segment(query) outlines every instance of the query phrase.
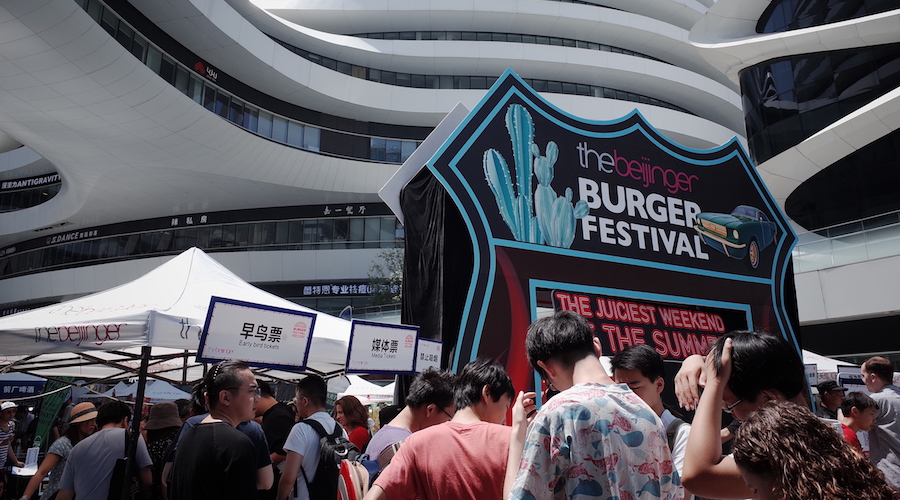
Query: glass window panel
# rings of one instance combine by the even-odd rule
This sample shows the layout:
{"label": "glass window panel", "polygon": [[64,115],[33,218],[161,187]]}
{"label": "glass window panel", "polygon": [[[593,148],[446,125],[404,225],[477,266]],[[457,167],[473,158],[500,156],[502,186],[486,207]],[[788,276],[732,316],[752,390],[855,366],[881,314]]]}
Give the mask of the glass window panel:
{"label": "glass window panel", "polygon": [[147,52],[147,56],[146,65],[153,71],[159,75],[160,65],[162,61],[162,53],[154,47],[150,46]]}
{"label": "glass window panel", "polygon": [[132,40],[135,34],[133,30],[124,23],[119,23],[118,30],[116,35],[116,39],[121,45],[127,49],[130,49]]}
{"label": "glass window panel", "polygon": [[321,130],[319,128],[308,126],[304,126],[303,145],[301,146],[305,149],[313,151],[320,151]]}
{"label": "glass window panel", "polygon": [[549,81],[547,82],[548,86],[548,92],[555,93],[561,93],[562,89],[562,87],[561,82],[557,81]]}
{"label": "glass window panel", "polygon": [[159,74],[162,79],[171,84],[175,82],[175,70],[176,64],[172,59],[165,55],[163,56],[160,67]]}
{"label": "glass window panel", "polygon": [[289,242],[290,226],[290,221],[280,221],[276,223],[275,236],[275,244],[286,244]]}
{"label": "glass window panel", "polygon": [[253,131],[257,131],[259,123],[258,122],[259,110],[253,107],[249,106],[245,106],[244,108],[242,126],[247,129]]}
{"label": "glass window panel", "polygon": [[385,143],[386,151],[385,160],[389,162],[399,163],[401,158],[401,141],[397,140],[386,140]]}
{"label": "glass window panel", "polygon": [[301,243],[304,239],[304,224],[302,220],[295,220],[290,222],[289,243]]}
{"label": "glass window panel", "polygon": [[402,141],[401,146],[401,161],[406,161],[409,157],[415,150],[417,147],[417,143],[414,141]]}
{"label": "glass window panel", "polygon": [[198,77],[191,76],[190,90],[188,95],[196,102],[200,105],[202,102],[202,97],[204,86],[202,81]]}
{"label": "glass window panel", "polygon": [[298,148],[303,147],[303,126],[296,122],[292,121],[288,122],[287,143]]}
{"label": "glass window panel", "polygon": [[243,121],[243,102],[236,99],[232,99],[229,107],[227,119],[230,121],[239,125],[242,125]]}
{"label": "glass window panel", "polygon": [[397,219],[392,217],[386,217],[381,219],[381,233],[380,240],[384,242],[388,242],[393,241],[396,237],[396,229]]}
{"label": "glass window panel", "polygon": [[250,241],[250,224],[238,224],[234,226],[234,246],[248,246]]}
{"label": "glass window panel", "polygon": [[277,116],[273,117],[272,135],[272,139],[283,143],[287,141],[288,123],[285,119]]}
{"label": "glass window panel", "polygon": [[228,95],[218,91],[216,98],[215,107],[215,113],[222,117],[227,117],[228,112],[230,104],[230,98]]}
{"label": "glass window panel", "polygon": [[87,12],[94,20],[98,22],[101,18],[103,7],[99,2],[95,1],[91,1],[88,6]]}
{"label": "glass window panel", "polygon": [[190,80],[190,76],[184,68],[177,67],[175,71],[175,77],[174,86],[185,95],[188,95],[189,89]]}
{"label": "glass window panel", "polygon": [[203,98],[203,106],[210,111],[215,111],[216,99],[216,89],[208,85],[204,85]]}
{"label": "glass window panel", "polygon": [[377,248],[380,246],[378,242],[380,237],[380,224],[381,218],[377,217],[370,217],[365,219],[365,248]]}
{"label": "glass window panel", "polygon": [[385,161],[386,153],[386,140],[382,138],[370,138],[370,159],[377,161]]}
{"label": "glass window panel", "polygon": [[407,73],[396,73],[396,85],[400,86],[409,87],[411,86],[411,75]]}
{"label": "glass window panel", "polygon": [[272,135],[273,123],[273,114],[261,110],[259,113],[257,133],[265,137],[270,137],[270,139]]}
{"label": "glass window panel", "polygon": [[131,52],[136,58],[142,62],[144,62],[148,43],[140,35],[136,35],[133,39],[130,49]]}
{"label": "glass window panel", "polygon": [[350,64],[345,62],[340,62],[340,60],[337,64],[336,70],[341,73],[348,75],[352,74],[351,73],[352,68]]}
{"label": "glass window panel", "polygon": [[488,89],[487,82],[487,77],[473,76],[470,79],[470,88],[475,89]]}
{"label": "glass window panel", "polygon": [[110,35],[115,36],[119,22],[118,18],[116,17],[114,12],[107,8],[104,8],[101,19],[100,24]]}

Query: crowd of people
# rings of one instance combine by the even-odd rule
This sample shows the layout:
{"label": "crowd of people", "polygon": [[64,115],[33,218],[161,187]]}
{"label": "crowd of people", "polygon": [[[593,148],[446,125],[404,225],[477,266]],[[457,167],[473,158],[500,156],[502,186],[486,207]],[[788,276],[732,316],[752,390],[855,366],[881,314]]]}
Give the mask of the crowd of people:
{"label": "crowd of people", "polygon": [[[526,333],[526,354],[531,365],[551,390],[541,395],[517,390],[501,364],[478,358],[455,373],[431,368],[413,378],[403,407],[375,432],[367,409],[353,395],[338,399],[328,412],[326,380],[311,374],[298,381],[291,404],[277,401],[269,384],[257,379],[248,365],[237,360],[215,364],[194,388],[192,401],[153,404],[138,440],[133,472],[141,498],[174,500],[235,499],[316,500],[337,497],[336,477],[323,480],[323,443],[339,439],[358,452],[374,477],[364,500],[447,499],[729,499],[900,499],[900,390],[892,384],[894,366],[886,358],[874,357],[862,364],[861,375],[870,395],[849,391],[830,380],[818,385],[817,415],[812,412],[803,364],[795,349],[778,336],[753,332],[730,332],[717,340],[706,355],[687,358],[673,380],[679,407],[695,413],[691,422],[662,400],[667,381],[662,357],[648,345],[631,346],[613,356],[609,373],[600,361],[601,345],[582,317],[565,311],[535,321]],[[98,406],[83,402],[69,409],[64,434],[52,443],[21,499],[33,499],[45,477],[49,476],[41,500],[107,500],[121,486],[114,477],[118,461],[126,455],[131,406],[117,400]],[[14,404],[0,404],[0,455],[20,463],[9,450]],[[868,457],[856,435],[869,430]],[[736,425],[723,426],[723,413],[733,416]],[[733,437],[728,454],[724,442]]]}

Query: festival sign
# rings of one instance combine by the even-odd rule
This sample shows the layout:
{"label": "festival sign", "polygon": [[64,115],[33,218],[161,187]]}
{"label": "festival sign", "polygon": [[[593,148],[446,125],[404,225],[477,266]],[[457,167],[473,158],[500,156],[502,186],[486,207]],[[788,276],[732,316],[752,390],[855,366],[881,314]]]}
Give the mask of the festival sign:
{"label": "festival sign", "polygon": [[[712,339],[735,327],[765,330],[784,336],[799,350],[790,256],[795,237],[779,206],[768,192],[738,140],[704,151],[680,146],[652,127],[637,110],[617,120],[595,121],[570,115],[548,103],[511,71],[507,71],[426,163],[427,168],[406,184],[401,198],[407,246],[404,321],[421,326],[427,337],[444,341],[444,365],[456,370],[478,355],[503,360],[516,384],[534,384],[533,370],[527,365],[523,342],[527,327],[539,312],[553,307],[554,291],[584,296],[594,305],[596,333],[612,349],[608,333],[602,332],[603,324],[615,325],[623,335],[642,327],[645,343],[657,345],[651,326],[632,317],[617,318],[615,322],[596,322],[597,299],[621,300],[639,307],[655,307],[656,321],[663,307],[697,319],[699,313],[722,320],[713,327],[692,321],[689,328],[674,323],[667,329],[683,331],[699,339],[688,349],[696,352]],[[612,331],[615,346],[619,333]]]}
{"label": "festival sign", "polygon": [[[604,354],[611,357],[627,347],[637,345],[650,345],[665,359],[682,360],[693,354],[703,355],[719,336],[729,331],[746,329],[750,319],[750,307],[744,304],[726,304],[716,301],[694,301],[689,304],[647,299],[653,295],[639,294],[634,297],[625,297],[594,293],[554,290],[551,296],[555,310],[571,310],[585,317],[602,343]],[[686,300],[676,297],[671,300]]]}
{"label": "festival sign", "polygon": [[232,359],[241,360],[255,366],[305,371],[316,319],[316,315],[312,313],[212,296],[197,353],[197,360],[203,362],[216,362]]}
{"label": "festival sign", "polygon": [[420,329],[416,326],[400,325],[357,320],[352,322],[345,373],[354,373],[411,374],[415,372],[418,334]]}

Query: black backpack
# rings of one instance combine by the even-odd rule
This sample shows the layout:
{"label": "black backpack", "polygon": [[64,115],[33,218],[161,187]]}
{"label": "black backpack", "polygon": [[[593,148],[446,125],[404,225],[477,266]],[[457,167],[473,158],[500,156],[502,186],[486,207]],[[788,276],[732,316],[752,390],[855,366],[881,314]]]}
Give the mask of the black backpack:
{"label": "black backpack", "polygon": [[357,447],[342,435],[342,428],[339,424],[335,424],[334,432],[329,435],[320,422],[312,419],[306,419],[299,421],[311,426],[320,437],[319,449],[320,453],[318,466],[312,480],[308,479],[302,465],[300,469],[308,488],[310,499],[317,499],[329,500],[337,498],[338,482],[341,462],[345,460],[356,460],[360,453]]}

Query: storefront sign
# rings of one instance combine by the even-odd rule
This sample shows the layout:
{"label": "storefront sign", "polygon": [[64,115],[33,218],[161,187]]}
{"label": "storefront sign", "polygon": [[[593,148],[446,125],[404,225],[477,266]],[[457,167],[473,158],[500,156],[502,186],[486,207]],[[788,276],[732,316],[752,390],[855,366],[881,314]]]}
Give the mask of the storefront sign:
{"label": "storefront sign", "polygon": [[375,373],[408,374],[414,373],[419,329],[413,326],[389,324],[357,320],[353,320],[351,328],[351,334],[346,365],[346,373]]}
{"label": "storefront sign", "polygon": [[198,351],[197,360],[204,362],[215,362],[231,359],[242,360],[255,366],[286,369],[305,370],[315,324],[316,314],[229,299],[214,296],[211,300]]}

